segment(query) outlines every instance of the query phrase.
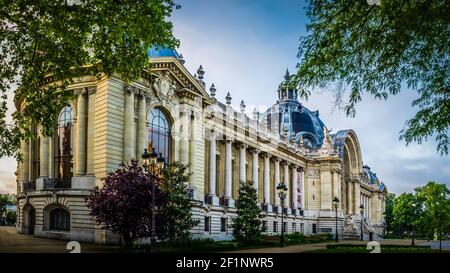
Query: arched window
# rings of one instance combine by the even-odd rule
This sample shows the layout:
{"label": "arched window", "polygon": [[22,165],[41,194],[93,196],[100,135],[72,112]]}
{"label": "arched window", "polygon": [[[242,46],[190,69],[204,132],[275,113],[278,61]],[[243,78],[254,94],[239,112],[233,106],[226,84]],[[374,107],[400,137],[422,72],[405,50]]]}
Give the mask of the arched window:
{"label": "arched window", "polygon": [[71,230],[70,229],[70,214],[67,210],[60,208],[54,208],[50,213],[50,230],[67,231]]}
{"label": "arched window", "polygon": [[56,129],[54,150],[55,154],[55,177],[61,180],[68,180],[72,178],[73,174],[73,145],[74,141],[73,118],[73,109],[69,106],[65,106],[61,111],[59,115],[57,127]]}
{"label": "arched window", "polygon": [[171,125],[169,120],[164,112],[157,108],[154,108],[149,114],[148,119],[150,124],[149,128],[148,141],[152,148],[155,148],[155,151],[159,154],[161,153],[164,158],[166,163],[169,163],[171,160],[171,133],[170,131]]}

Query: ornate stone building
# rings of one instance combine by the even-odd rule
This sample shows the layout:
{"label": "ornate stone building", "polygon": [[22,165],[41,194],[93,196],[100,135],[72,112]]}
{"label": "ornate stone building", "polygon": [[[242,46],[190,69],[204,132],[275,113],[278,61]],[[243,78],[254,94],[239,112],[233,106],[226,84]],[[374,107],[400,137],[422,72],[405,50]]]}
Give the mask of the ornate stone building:
{"label": "ornate stone building", "polygon": [[[356,133],[350,129],[331,134],[319,117],[318,111],[311,111],[298,102],[298,90],[292,86],[288,71],[278,89],[278,101],[263,113],[254,112],[250,118],[245,113],[245,105],[242,100],[238,110],[232,108],[229,93],[222,104],[216,97],[214,84],[206,90],[202,66],[194,76],[184,67],[184,61],[175,51],[167,49],[149,49],[149,55],[153,68],[151,72],[144,71],[139,79],[127,85],[119,77],[80,77],[70,88],[77,97],[61,110],[53,137],[43,137],[36,125],[36,138],[28,143],[22,142],[23,162],[19,163],[17,172],[18,194],[18,232],[42,236],[103,243],[117,242],[117,236],[94,224],[85,201],[90,189],[101,184],[104,177],[122,162],[140,158],[144,148],[149,144],[168,161],[179,161],[190,164],[191,177],[190,184],[192,200],[195,204],[192,214],[201,221],[192,231],[195,236],[219,239],[232,239],[230,224],[234,215],[240,181],[251,181],[256,189],[263,212],[263,231],[269,234],[279,233],[283,227],[288,233],[299,232],[306,234],[335,232],[335,211],[332,198],[338,197],[338,232],[342,235],[354,236],[360,222],[360,204],[364,206],[365,231],[382,232],[386,187],[367,166],[363,166],[361,151]],[[288,197],[281,203],[275,188],[280,182],[288,186]],[[20,112],[25,102],[17,98],[16,106]],[[281,210],[286,213],[285,222],[281,223]]]}

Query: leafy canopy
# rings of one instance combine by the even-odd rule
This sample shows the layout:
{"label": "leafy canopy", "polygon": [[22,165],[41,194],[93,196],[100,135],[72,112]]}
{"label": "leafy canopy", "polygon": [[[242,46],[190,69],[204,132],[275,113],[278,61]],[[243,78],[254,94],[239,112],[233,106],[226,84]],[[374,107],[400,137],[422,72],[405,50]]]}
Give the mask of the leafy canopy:
{"label": "leafy canopy", "polygon": [[[104,183],[102,188],[96,187],[92,190],[87,200],[87,204],[96,223],[114,232],[119,233],[123,236],[126,245],[130,247],[134,239],[140,238],[151,237],[152,228],[152,199],[154,198],[156,207],[161,207],[166,200],[165,194],[161,190],[160,182],[156,179],[152,179],[150,174],[144,170],[137,160],[133,160],[129,163],[122,164],[116,171],[110,173],[103,179]],[[157,233],[164,224],[160,212],[156,209],[155,214],[156,222],[155,224]],[[155,196],[152,195],[152,188],[154,182]]]}
{"label": "leafy canopy", "polygon": [[[413,142],[421,143],[433,135],[438,144],[436,149],[442,154],[448,154],[450,117],[449,54],[450,20],[450,2],[443,0],[382,0],[380,5],[369,5],[367,0],[342,0],[338,1],[320,0],[310,0],[307,9],[308,22],[307,27],[308,34],[300,38],[299,61],[294,81],[303,89],[300,95],[307,99],[311,92],[308,88],[331,87],[336,95],[338,106],[343,106],[348,116],[355,116],[355,105],[362,100],[362,94],[366,92],[378,99],[385,99],[400,92],[403,85],[418,92],[419,97],[411,103],[419,110],[405,125],[400,134],[400,139],[406,140],[406,144]],[[348,101],[344,103],[342,97],[348,91]]]}
{"label": "leafy canopy", "polygon": [[243,243],[251,243],[256,241],[260,238],[261,230],[261,222],[259,218],[261,217],[261,210],[258,204],[257,194],[256,190],[253,186],[253,183],[250,182],[240,181],[239,196],[236,203],[237,213],[237,217],[233,219],[233,234],[236,241]]}
{"label": "leafy canopy", "polygon": [[191,210],[193,206],[192,200],[189,194],[189,178],[191,174],[187,171],[188,166],[179,162],[173,162],[166,167],[163,172],[163,183],[161,183],[161,189],[165,194],[165,201],[160,210],[161,215],[165,218],[165,224],[161,227],[162,229],[160,239],[168,239],[172,241],[179,241],[191,239],[191,235],[190,230],[200,223],[198,219],[193,219]]}
{"label": "leafy canopy", "polygon": [[[127,81],[137,78],[148,64],[147,49],[152,46],[159,45],[174,47],[178,46],[178,42],[173,36],[172,23],[168,20],[174,9],[180,7],[171,0],[148,0],[142,1],[122,0],[118,1],[102,0],[79,0],[75,1],[57,0],[52,1],[38,0],[24,0],[12,1],[0,0],[0,156],[18,156],[18,147],[21,139],[31,137],[30,126],[38,124],[43,125],[45,135],[51,135],[59,111],[73,94],[65,89],[77,77],[88,74],[97,76],[117,74]],[[25,106],[14,114],[12,122],[8,122],[6,114],[7,110],[6,100],[12,95],[6,92],[16,84],[15,101],[27,101]],[[52,77],[51,82],[44,85],[48,76]]]}

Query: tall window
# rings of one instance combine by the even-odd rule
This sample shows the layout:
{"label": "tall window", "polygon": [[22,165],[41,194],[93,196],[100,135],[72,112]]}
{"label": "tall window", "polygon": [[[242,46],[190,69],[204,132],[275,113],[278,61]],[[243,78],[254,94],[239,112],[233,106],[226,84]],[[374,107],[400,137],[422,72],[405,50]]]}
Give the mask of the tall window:
{"label": "tall window", "polygon": [[57,132],[55,136],[55,177],[62,180],[70,179],[73,175],[73,141],[74,137],[73,122],[73,109],[69,106],[65,106],[61,111],[59,115],[57,127]]}
{"label": "tall window", "polygon": [[155,107],[149,114],[148,120],[150,122],[148,138],[149,143],[155,150],[159,154],[161,153],[164,158],[166,163],[169,163],[171,159],[171,136],[170,131],[171,125],[169,120],[163,111]]}
{"label": "tall window", "polygon": [[55,209],[53,209],[50,213],[50,229],[52,230],[69,231],[70,229],[70,214],[67,210],[59,208]]}

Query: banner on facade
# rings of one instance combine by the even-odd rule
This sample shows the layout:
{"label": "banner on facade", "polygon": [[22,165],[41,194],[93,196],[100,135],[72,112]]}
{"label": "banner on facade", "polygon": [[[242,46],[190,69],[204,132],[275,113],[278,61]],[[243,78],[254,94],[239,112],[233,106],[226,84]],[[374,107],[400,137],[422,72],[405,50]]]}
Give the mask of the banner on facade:
{"label": "banner on facade", "polygon": [[302,201],[302,194],[301,190],[302,188],[302,175],[301,171],[297,171],[296,173],[297,177],[297,207],[304,209],[301,207]]}

